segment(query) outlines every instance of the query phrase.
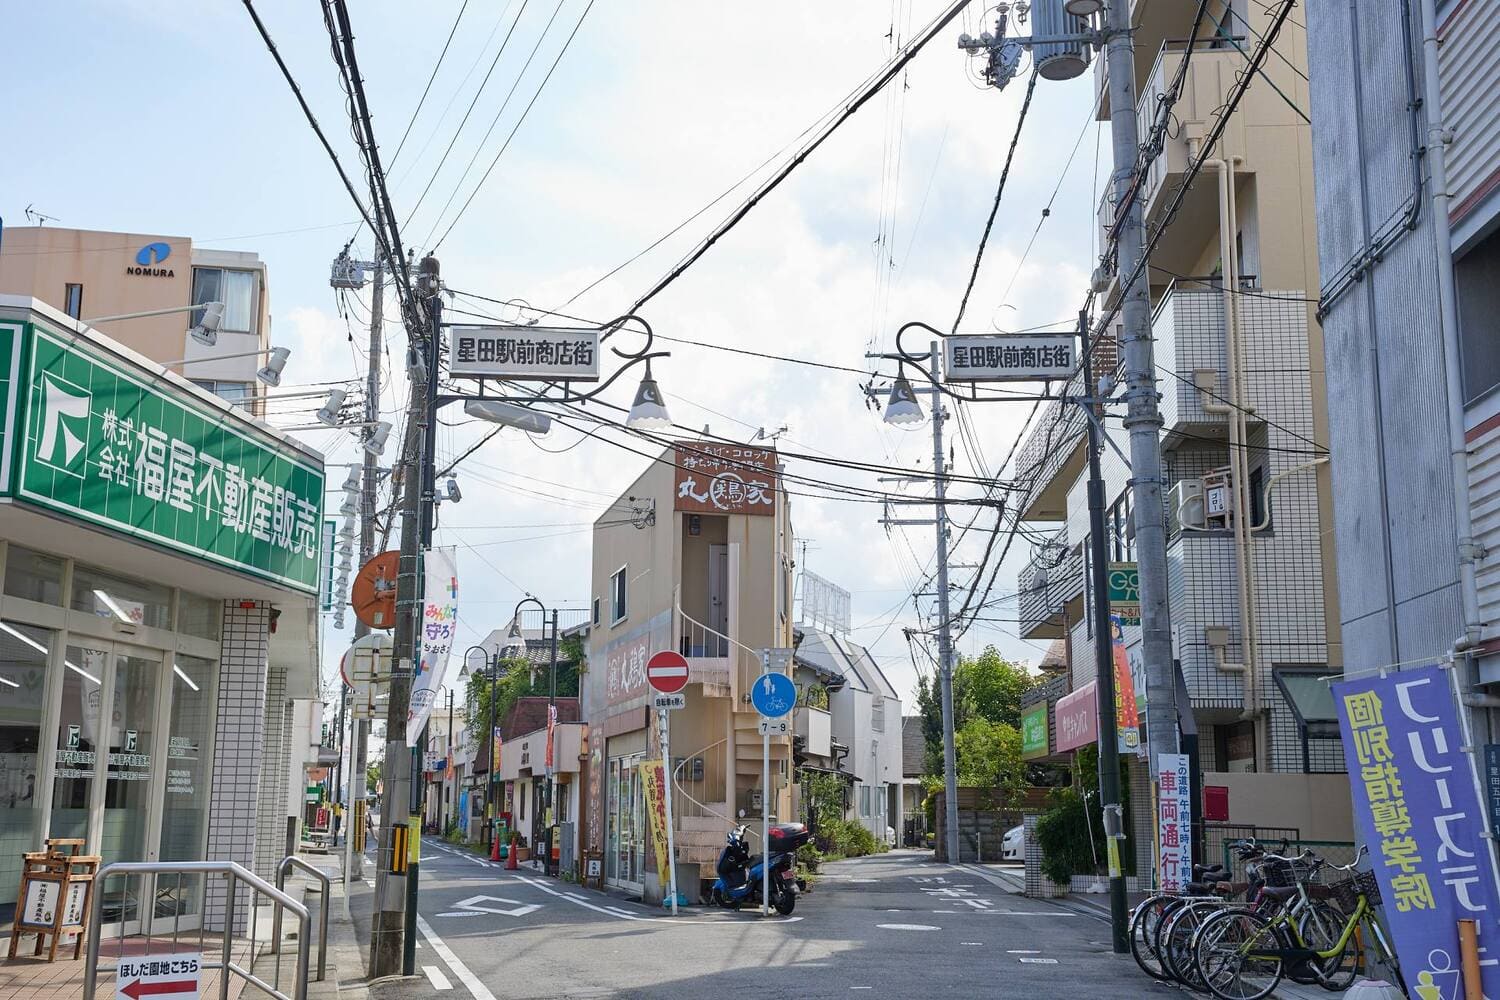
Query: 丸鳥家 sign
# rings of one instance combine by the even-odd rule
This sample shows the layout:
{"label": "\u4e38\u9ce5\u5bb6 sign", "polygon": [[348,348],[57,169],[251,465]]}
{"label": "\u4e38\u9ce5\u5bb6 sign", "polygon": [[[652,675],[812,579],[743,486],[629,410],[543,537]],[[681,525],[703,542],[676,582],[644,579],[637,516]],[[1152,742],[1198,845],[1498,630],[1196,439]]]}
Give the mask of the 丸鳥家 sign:
{"label": "\u4e38\u9ce5\u5bb6 sign", "polygon": [[775,512],[777,484],[777,459],[775,450],[709,442],[688,442],[675,445],[675,479],[674,510],[696,513],[771,515]]}

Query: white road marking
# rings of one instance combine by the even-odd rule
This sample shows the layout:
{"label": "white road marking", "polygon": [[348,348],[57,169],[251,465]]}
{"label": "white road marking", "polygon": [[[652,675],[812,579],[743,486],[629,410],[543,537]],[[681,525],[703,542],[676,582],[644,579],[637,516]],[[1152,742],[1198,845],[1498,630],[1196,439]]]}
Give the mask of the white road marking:
{"label": "white road marking", "polygon": [[1020,957],[1019,961],[1023,963],[1042,964],[1058,964],[1058,960],[1052,958]]}
{"label": "white road marking", "polygon": [[[555,889],[540,880],[524,876],[513,876],[514,880],[536,888],[558,898],[613,918],[641,922],[652,922],[673,924],[696,923],[703,925],[748,926],[753,924],[732,918],[727,914],[706,914],[696,919],[647,916],[617,907],[607,907],[590,902],[585,898],[577,898],[578,894]],[[774,923],[799,922],[805,918],[798,916],[777,917],[769,918]],[[755,922],[760,922],[761,918],[757,917]]]}
{"label": "white road marking", "polygon": [[965,941],[960,943],[964,946],[981,946],[983,942],[971,941]]}
{"label": "white road marking", "polygon": [[433,930],[423,917],[417,915],[417,926],[423,936],[459,980],[469,991],[474,1000],[495,1000],[494,996],[484,985],[452,951]]}
{"label": "white road marking", "polygon": [[877,927],[883,929],[918,931],[936,931],[941,929],[935,925],[896,923],[878,924]]}
{"label": "white road marking", "polygon": [[1007,950],[1007,954],[1028,955],[1040,954],[1040,950],[1030,950],[1018,949],[1016,950]]}
{"label": "white road marking", "polygon": [[985,909],[994,905],[992,901],[984,899],[964,899],[960,901],[976,909]]}
{"label": "white road marking", "polygon": [[1079,916],[1079,914],[1069,912],[1037,911],[1016,911],[992,909],[981,911],[987,915],[1028,916],[1071,917]]}
{"label": "white road marking", "polygon": [[429,965],[423,965],[422,970],[436,990],[443,991],[451,990],[453,985],[437,967]]}
{"label": "white road marking", "polygon": [[847,880],[855,884],[875,884],[880,881],[876,879],[864,878],[851,878]]}
{"label": "white road marking", "polygon": [[456,910],[436,913],[434,917],[443,918],[448,918],[477,917],[485,915],[482,912],[473,910]]}

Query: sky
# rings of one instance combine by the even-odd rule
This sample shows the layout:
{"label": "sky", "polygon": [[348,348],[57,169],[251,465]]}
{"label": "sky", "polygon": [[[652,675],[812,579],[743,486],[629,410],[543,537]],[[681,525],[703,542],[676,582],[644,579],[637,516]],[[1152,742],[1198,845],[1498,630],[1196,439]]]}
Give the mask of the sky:
{"label": "sky", "polygon": [[[837,5],[769,0],[751,7],[644,0],[433,0],[423,6],[360,0],[349,4],[357,53],[405,245],[438,255],[448,289],[601,321],[623,313],[805,140],[805,134],[946,5],[922,0]],[[738,441],[783,427],[783,450],[930,471],[931,425],[891,429],[865,404],[864,375],[730,354],[699,345],[722,345],[892,375],[865,353],[893,350],[895,329],[911,319],[951,327],[1021,108],[1025,75],[1002,91],[985,87],[956,37],[995,28],[976,3],[643,312],[672,353],[653,367],[675,421]],[[349,240],[356,258],[374,253],[369,233],[242,4],[168,0],[25,4],[6,14],[11,37],[7,156],[0,160],[0,219],[23,226],[28,205],[67,227],[190,236],[198,247],[256,251],[268,265],[274,343],[292,349],[280,394],[365,374],[370,290],[339,300],[328,284],[329,262]],[[505,430],[457,467],[463,501],[442,505],[437,543],[459,546],[461,649],[503,625],[524,591],[560,608],[588,606],[591,522],[644,469],[653,446],[608,430],[590,439],[560,426],[542,440]],[[1093,115],[1093,70],[1076,80],[1039,82],[961,332],[1011,331],[1070,320],[1082,302],[1097,248],[1095,212],[1109,157]],[[852,639],[867,645],[904,698],[931,662],[901,631],[929,626],[909,597],[934,565],[932,528],[882,528],[878,503],[791,497],[800,565],[852,591]],[[255,6],[361,197],[366,191],[318,4],[260,0]],[[956,473],[992,475],[1021,432],[1030,402],[968,405],[978,453],[954,446]],[[1036,662],[1044,651],[1004,621],[976,622],[957,645],[967,655],[993,643],[1008,657]],[[462,454],[492,427],[444,410],[439,461]],[[790,457],[789,474],[872,488],[874,476]],[[301,434],[333,463],[358,461],[355,437],[336,430]],[[1033,543],[1018,535],[990,596],[1012,595]],[[992,514],[957,544],[953,563],[977,563]],[[319,399],[273,404],[271,422],[306,424]],[[383,416],[394,420],[407,387],[399,369],[382,388]],[[514,320],[519,310],[458,295],[450,306]],[[400,370],[405,336],[387,300],[385,336]],[[332,665],[353,635],[325,627],[325,665]],[[604,398],[627,407],[637,379],[628,374]],[[1013,599],[985,610],[987,618],[1015,619]],[[974,571],[959,569],[952,579],[967,589]]]}

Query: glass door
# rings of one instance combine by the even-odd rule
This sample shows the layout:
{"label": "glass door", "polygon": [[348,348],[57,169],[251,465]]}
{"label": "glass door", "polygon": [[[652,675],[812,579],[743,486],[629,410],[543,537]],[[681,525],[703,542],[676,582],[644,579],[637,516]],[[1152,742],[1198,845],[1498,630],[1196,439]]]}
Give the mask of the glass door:
{"label": "glass door", "polygon": [[65,649],[59,708],[49,832],[51,838],[85,838],[91,849],[97,844],[90,831],[93,795],[100,746],[108,735],[101,730],[106,678],[110,671],[111,650],[109,642],[95,645],[68,645]]}
{"label": "glass door", "polygon": [[46,790],[36,787],[43,751],[41,745],[48,660],[52,632],[17,622],[0,622],[0,925],[10,923],[19,885],[22,854],[36,848],[35,838]]}
{"label": "glass door", "polygon": [[[216,701],[217,665],[211,660],[176,654],[168,681],[170,689],[164,769],[165,773],[158,858],[163,861],[201,860],[205,856]],[[163,876],[157,879],[154,916],[177,921],[179,927],[196,926],[202,891],[201,876]],[[163,782],[155,781],[153,787],[163,787]]]}

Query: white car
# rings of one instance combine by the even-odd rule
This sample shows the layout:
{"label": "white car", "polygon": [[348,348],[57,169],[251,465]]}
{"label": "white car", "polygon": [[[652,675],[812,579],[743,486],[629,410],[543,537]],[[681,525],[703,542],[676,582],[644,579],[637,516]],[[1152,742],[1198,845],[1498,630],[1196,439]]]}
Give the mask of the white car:
{"label": "white car", "polygon": [[1003,836],[1001,856],[1004,861],[1023,862],[1025,853],[1025,841],[1024,826],[1017,826],[1008,830]]}

